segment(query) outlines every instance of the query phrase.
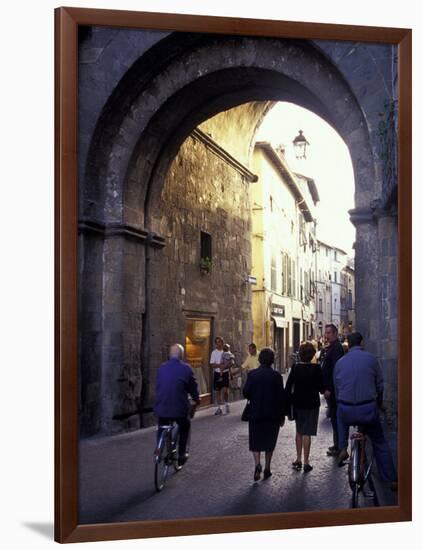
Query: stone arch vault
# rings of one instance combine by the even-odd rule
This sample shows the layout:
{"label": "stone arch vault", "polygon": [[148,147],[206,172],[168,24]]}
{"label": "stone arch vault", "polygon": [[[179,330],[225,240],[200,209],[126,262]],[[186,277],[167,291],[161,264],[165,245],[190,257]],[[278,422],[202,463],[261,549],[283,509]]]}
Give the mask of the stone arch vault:
{"label": "stone arch vault", "polygon": [[[395,220],[390,191],[387,196],[376,123],[377,114],[394,94],[394,82],[386,82],[392,62],[384,48],[378,51],[377,71],[387,76],[383,79],[373,77],[374,52],[345,43],[340,45],[293,40],[176,33],[147,39],[131,31],[127,54],[119,75],[115,75],[96,120],[81,120],[79,181],[80,275],[80,307],[81,429],[83,435],[120,431],[128,418],[136,417],[142,393],[142,370],[145,366],[145,351],[138,335],[146,332],[147,312],[145,288],[149,251],[165,245],[164,238],[151,231],[150,211],[159,198],[169,166],[186,137],[201,123],[218,113],[251,101],[262,106],[262,117],[274,101],[290,101],[315,112],[335,128],[349,147],[355,177],[355,209],[351,214],[357,229],[356,267],[357,295],[357,323],[366,338],[368,347],[378,353],[386,307],[393,327],[396,316],[392,285],[379,294],[383,259],[393,257]],[[113,35],[101,56],[81,69],[80,97],[84,98],[100,73],[102,58],[112,57],[113,40],[118,45],[121,58],[123,34]],[[91,38],[81,42],[80,49],[88,56]],[[382,247],[381,230],[390,237],[385,251]],[[252,140],[260,116],[249,133]],[[142,39],[149,43],[140,56]],[[389,356],[393,376],[394,351]],[[133,61],[128,68],[127,61],[132,55]]]}

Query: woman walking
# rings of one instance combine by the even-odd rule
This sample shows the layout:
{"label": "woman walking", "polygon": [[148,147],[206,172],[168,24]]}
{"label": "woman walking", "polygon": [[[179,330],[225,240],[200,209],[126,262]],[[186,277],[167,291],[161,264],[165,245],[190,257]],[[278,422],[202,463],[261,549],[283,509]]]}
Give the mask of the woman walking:
{"label": "woman walking", "polygon": [[255,465],[254,476],[254,481],[259,481],[262,471],[261,452],[265,452],[264,480],[272,476],[271,467],[271,460],[277,440],[280,426],[284,426],[286,403],[282,376],[272,368],[274,361],[274,351],[270,348],[263,348],[258,356],[259,367],[249,372],[243,391],[245,398],[250,402],[249,427],[249,449],[253,453]]}
{"label": "woman walking", "polygon": [[296,459],[292,464],[293,468],[297,470],[302,470],[302,449],[304,458],[303,465],[303,471],[306,473],[313,469],[309,462],[309,458],[311,445],[311,437],[317,434],[319,412],[320,406],[320,394],[323,390],[323,384],[322,371],[319,364],[311,362],[316,352],[315,348],[311,342],[305,342],[300,345],[299,350],[299,362],[294,365],[289,375],[286,385],[286,395],[292,400],[294,411],[294,417],[296,425],[296,448],[297,454]]}

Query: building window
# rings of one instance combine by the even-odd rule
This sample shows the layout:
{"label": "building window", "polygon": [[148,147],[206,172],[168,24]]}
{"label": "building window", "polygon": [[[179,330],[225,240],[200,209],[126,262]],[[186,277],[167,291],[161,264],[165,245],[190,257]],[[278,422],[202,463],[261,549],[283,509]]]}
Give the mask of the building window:
{"label": "building window", "polygon": [[287,295],[287,254],[283,253],[281,253],[281,267],[282,287],[281,292],[283,295]]}
{"label": "building window", "polygon": [[348,309],[353,309],[353,301],[352,292],[350,289],[348,292]]}
{"label": "building window", "polygon": [[303,302],[303,270],[301,267],[300,272],[300,301]]}
{"label": "building window", "polygon": [[297,292],[296,269],[296,264],[294,260],[285,253],[281,253],[281,271],[282,285],[281,292],[283,295],[296,297]]}
{"label": "building window", "polygon": [[334,250],[334,260],[337,261],[338,260],[337,255],[337,250]]}
{"label": "building window", "polygon": [[319,297],[319,313],[323,313],[323,301],[321,297]]}
{"label": "building window", "polygon": [[287,261],[288,271],[288,285],[287,292],[288,296],[292,296],[293,292],[292,275],[292,260],[289,256]]}
{"label": "building window", "polygon": [[329,254],[328,252],[329,252],[328,249],[329,248],[324,249],[326,250],[326,254],[327,258]]}
{"label": "building window", "polygon": [[337,273],[338,272],[334,271],[334,282],[337,283]]}
{"label": "building window", "polygon": [[200,255],[201,253],[200,261],[201,269],[205,269],[209,272],[211,270],[212,258],[212,238],[210,234],[201,231],[200,236]]}
{"label": "building window", "polygon": [[310,282],[309,271],[305,271],[304,274],[304,298],[306,305],[309,301],[310,293]]}
{"label": "building window", "polygon": [[299,214],[299,244],[304,246],[305,252],[306,250],[307,239],[306,234],[306,227],[305,220],[303,214]]}
{"label": "building window", "polygon": [[276,258],[277,257],[273,256],[271,262],[271,290],[275,292],[277,291],[277,271]]}
{"label": "building window", "polygon": [[314,298],[315,296],[316,291],[315,276],[314,272],[311,269],[310,272],[310,294],[311,298]]}

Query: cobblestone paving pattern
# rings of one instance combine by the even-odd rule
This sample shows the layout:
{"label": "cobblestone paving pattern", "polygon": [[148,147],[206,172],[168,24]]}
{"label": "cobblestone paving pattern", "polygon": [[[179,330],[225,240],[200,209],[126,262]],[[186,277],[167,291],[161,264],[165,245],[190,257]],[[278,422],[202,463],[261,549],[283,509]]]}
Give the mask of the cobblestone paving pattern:
{"label": "cobblestone paving pattern", "polygon": [[[318,436],[312,439],[311,460],[314,469],[306,474],[292,470],[291,463],[295,458],[294,437],[295,433],[294,422],[287,422],[280,432],[272,463],[273,476],[267,480],[254,483],[253,478],[254,463],[248,448],[248,425],[239,419],[244,406],[244,401],[231,404],[231,414],[219,417],[213,416],[214,408],[199,411],[192,423],[191,457],[182,471],[170,474],[163,492],[157,494],[154,489],[153,476],[153,452],[156,432],[153,428],[108,438],[85,440],[80,446],[80,523],[92,523],[116,521],[155,520],[185,518],[349,508],[351,492],[348,485],[346,468],[339,468],[334,459],[326,456],[326,451],[331,442],[331,425],[325,414],[325,406],[321,407]],[[381,506],[395,504],[395,496],[383,485],[376,483]],[[365,499],[364,506],[373,506],[372,501]]]}

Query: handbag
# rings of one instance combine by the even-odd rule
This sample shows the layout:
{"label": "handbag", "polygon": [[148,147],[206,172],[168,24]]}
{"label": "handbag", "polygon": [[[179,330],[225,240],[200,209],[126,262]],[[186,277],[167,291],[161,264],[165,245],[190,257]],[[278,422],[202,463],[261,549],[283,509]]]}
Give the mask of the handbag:
{"label": "handbag", "polygon": [[[291,387],[290,396],[289,394],[288,401],[288,405],[287,416],[289,421],[291,421],[295,420],[295,411],[293,402],[293,398],[295,385],[294,382]],[[293,373],[294,372],[290,373],[293,374]]]}
{"label": "handbag", "polygon": [[295,411],[292,399],[293,391],[292,392],[289,399],[288,411],[287,416],[289,421],[291,421],[295,420]]}
{"label": "handbag", "polygon": [[250,402],[248,401],[243,411],[241,416],[241,420],[247,422],[250,420]]}

